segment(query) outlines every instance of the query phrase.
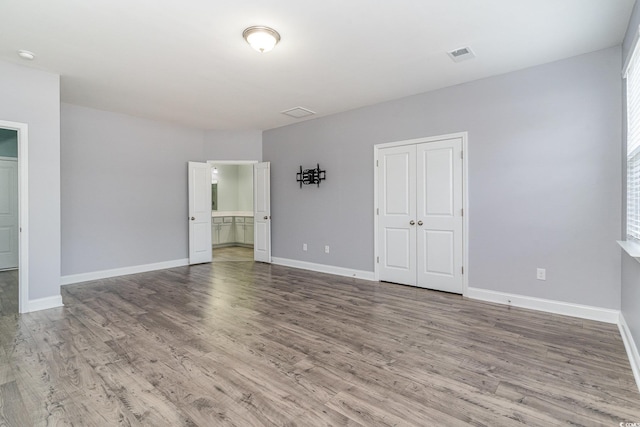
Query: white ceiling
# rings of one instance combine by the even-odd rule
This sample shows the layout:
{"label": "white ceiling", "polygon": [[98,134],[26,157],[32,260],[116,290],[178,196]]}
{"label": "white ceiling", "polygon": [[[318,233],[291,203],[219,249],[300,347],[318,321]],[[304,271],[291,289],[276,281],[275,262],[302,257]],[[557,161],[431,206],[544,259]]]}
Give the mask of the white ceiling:
{"label": "white ceiling", "polygon": [[[317,112],[318,117],[557,60],[621,44],[635,0],[246,0],[240,1],[218,0],[0,0],[0,59],[61,74],[61,99],[65,102],[173,122],[205,129],[267,129],[301,121],[279,113],[299,105]],[[283,38],[273,51],[262,55],[247,46],[241,32],[250,25],[271,25]],[[454,64],[445,51],[469,45],[478,58]],[[15,54],[19,48],[35,52],[37,58],[29,63]]]}

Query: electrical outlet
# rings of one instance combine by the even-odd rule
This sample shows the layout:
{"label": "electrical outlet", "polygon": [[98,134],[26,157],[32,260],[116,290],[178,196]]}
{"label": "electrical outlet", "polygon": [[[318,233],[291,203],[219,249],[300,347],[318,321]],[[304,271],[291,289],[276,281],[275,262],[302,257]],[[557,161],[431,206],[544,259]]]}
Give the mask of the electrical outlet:
{"label": "electrical outlet", "polygon": [[330,253],[330,249],[329,245],[325,245],[324,251],[326,252],[324,253],[328,253],[326,254]]}
{"label": "electrical outlet", "polygon": [[536,276],[537,280],[542,280],[542,281],[546,280],[546,269],[542,268],[537,268]]}
{"label": "electrical outlet", "polygon": [[303,243],[302,248],[303,251],[307,251],[308,248],[306,243]]}

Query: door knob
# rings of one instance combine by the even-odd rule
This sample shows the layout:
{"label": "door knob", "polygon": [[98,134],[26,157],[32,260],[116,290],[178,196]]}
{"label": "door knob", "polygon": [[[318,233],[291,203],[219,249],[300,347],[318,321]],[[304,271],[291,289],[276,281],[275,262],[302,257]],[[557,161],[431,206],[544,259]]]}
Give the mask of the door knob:
{"label": "door knob", "polygon": [[193,217],[189,218],[193,221],[194,219],[195,221],[195,217],[191,216]]}
{"label": "door knob", "polygon": [[410,225],[415,225],[415,221],[413,220],[411,220],[410,223]]}
{"label": "door knob", "polygon": [[268,218],[268,216],[264,216],[264,218],[262,219],[267,220]]}
{"label": "door knob", "polygon": [[423,225],[423,221],[419,220],[421,221],[418,221],[418,225],[421,226]]}

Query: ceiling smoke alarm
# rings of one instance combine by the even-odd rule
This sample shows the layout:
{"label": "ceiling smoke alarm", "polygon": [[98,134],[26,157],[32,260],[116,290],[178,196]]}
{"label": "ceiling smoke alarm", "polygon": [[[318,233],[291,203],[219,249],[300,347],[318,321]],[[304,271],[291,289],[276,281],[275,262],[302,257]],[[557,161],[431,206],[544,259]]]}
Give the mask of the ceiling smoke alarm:
{"label": "ceiling smoke alarm", "polygon": [[472,50],[468,47],[464,47],[456,49],[447,52],[450,58],[455,62],[460,62],[466,60],[475,58],[475,55]]}

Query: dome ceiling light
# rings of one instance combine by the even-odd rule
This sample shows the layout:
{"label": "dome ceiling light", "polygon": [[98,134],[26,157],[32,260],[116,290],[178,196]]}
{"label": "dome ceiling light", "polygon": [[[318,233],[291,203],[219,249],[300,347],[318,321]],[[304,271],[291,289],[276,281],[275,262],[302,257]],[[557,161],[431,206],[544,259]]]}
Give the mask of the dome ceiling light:
{"label": "dome ceiling light", "polygon": [[17,53],[21,58],[28,60],[32,60],[35,58],[35,54],[32,52],[25,50],[18,50]]}
{"label": "dome ceiling light", "polygon": [[262,53],[268,52],[273,49],[280,40],[280,36],[278,32],[271,28],[264,26],[253,26],[243,30],[243,37],[252,48]]}

